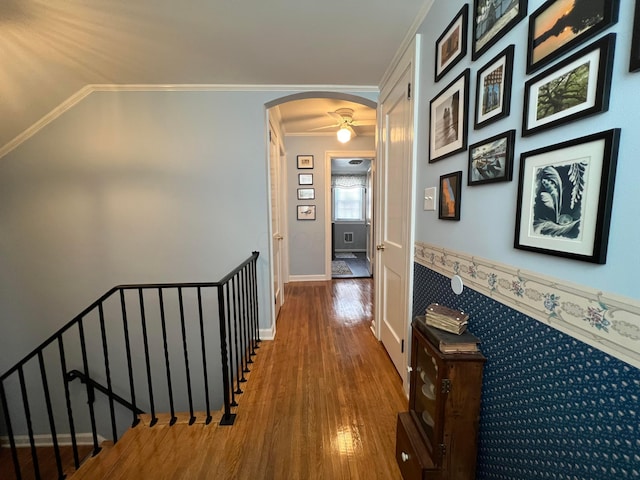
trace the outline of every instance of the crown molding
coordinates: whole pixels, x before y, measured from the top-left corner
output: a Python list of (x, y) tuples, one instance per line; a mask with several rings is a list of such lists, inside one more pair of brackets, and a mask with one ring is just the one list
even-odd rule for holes
[(156, 92), (160, 91), (183, 92), (312, 92), (318, 91), (342, 93), (346, 92), (375, 93), (379, 91), (377, 86), (335, 85), (260, 85), (202, 84), (90, 84), (83, 87), (22, 132), (0, 148), (0, 159), (5, 156), (52, 122), (83, 100), (93, 92)]

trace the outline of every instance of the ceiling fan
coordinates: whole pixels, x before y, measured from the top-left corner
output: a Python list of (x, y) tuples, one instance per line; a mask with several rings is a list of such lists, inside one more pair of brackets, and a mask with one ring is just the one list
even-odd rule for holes
[(340, 142), (345, 143), (350, 140), (351, 137), (357, 135), (353, 127), (375, 125), (376, 119), (356, 121), (353, 118), (354, 110), (350, 108), (340, 108), (333, 112), (327, 112), (328, 115), (335, 119), (338, 122), (334, 124), (312, 129), (311, 131), (313, 131), (338, 128), (337, 135)]

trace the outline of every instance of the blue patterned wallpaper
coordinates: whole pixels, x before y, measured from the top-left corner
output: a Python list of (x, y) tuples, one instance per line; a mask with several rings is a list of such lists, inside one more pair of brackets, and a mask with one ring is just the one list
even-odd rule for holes
[(640, 479), (640, 370), (600, 351), (469, 288), (458, 296), (452, 292), (449, 278), (416, 263), (414, 267), (414, 315), (423, 314), (428, 304), (436, 302), (470, 313), (469, 330), (481, 339), (481, 351), (488, 359), (484, 370), (478, 459), (477, 480), (581, 480)]

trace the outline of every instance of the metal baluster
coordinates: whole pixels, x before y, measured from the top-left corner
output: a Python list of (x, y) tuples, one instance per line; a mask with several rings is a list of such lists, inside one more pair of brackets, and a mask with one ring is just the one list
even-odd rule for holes
[(69, 429), (71, 437), (75, 469), (78, 469), (80, 465), (75, 428), (72, 410), (71, 400), (66, 372), (67, 372), (67, 367), (63, 340), (61, 334), (58, 338), (58, 343), (61, 365), (67, 412), (69, 423)]
[(203, 367), (204, 384), (206, 408), (206, 414), (207, 416), (205, 422), (207, 425), (211, 422), (212, 418), (210, 411), (210, 404), (209, 391), (207, 367), (207, 360), (205, 342), (204, 320), (203, 315), (202, 292), (201, 287), (197, 287), (198, 310), (201, 338), (201, 343)]
[(255, 348), (258, 349), (259, 347), (259, 343), (261, 342), (259, 332), (259, 317), (258, 313), (257, 290), (257, 264), (258, 252), (253, 252), (256, 256), (252, 263), (252, 270), (253, 292), (252, 298), (253, 308), (253, 318), (255, 327), (256, 335), (256, 344)]
[(155, 406), (153, 394), (153, 390), (151, 372), (148, 337), (145, 312), (143, 292), (142, 288), (138, 288), (142, 328), (143, 332), (143, 340), (145, 357), (147, 378), (151, 413), (152, 418), (150, 424), (151, 428), (156, 424), (158, 420), (155, 413)]
[(44, 391), (45, 399), (49, 422), (57, 468), (59, 477), (63, 479), (63, 469), (58, 442), (50, 394), (46, 371), (44, 361), (42, 350), (38, 350), (38, 359), (41, 375), (42, 383)]
[(232, 310), (230, 292), (230, 281), (225, 286), (226, 308), (227, 329), (228, 335), (228, 345), (230, 350), (229, 355), (230, 360), (229, 365), (229, 372), (231, 383), (231, 391), (232, 399), (231, 406), (236, 406), (238, 405), (235, 399), (236, 389), (235, 391), (234, 382), (236, 378), (235, 374), (237, 370), (234, 366), (234, 359), (232, 339), (231, 316)]
[(99, 313), (99, 320), (101, 332), (102, 343), (105, 368), (105, 372), (107, 384), (107, 388), (109, 392), (108, 398), (111, 421), (112, 433), (112, 439), (114, 443), (118, 441), (117, 435), (117, 431), (115, 417), (114, 403), (110, 369), (108, 349), (105, 324), (103, 303), (100, 303), (98, 307)]
[(11, 422), (10, 413), (4, 386), (4, 381), (0, 381), (0, 404), (2, 404), (7, 432), (9, 439), (16, 478), (16, 480), (22, 480), (21, 470), (18, 458), (16, 445)]
[(242, 276), (242, 270), (237, 272), (235, 278), (237, 279), (236, 286), (236, 295), (237, 313), (236, 328), (238, 329), (240, 346), (239, 345), (240, 363), (242, 372), (241, 377), (243, 382), (247, 382), (244, 373), (249, 372), (246, 360), (245, 349), (245, 332), (243, 319), (244, 315), (242, 292), (242, 285), (243, 281)]
[(194, 414), (191, 383), (189, 363), (188, 347), (186, 333), (183, 296), (182, 287), (178, 287), (179, 305), (180, 316), (183, 346), (185, 365), (188, 398), (190, 413), (189, 425), (192, 425), (196, 421)]
[(233, 313), (234, 325), (234, 344), (236, 360), (237, 374), (237, 389), (236, 393), (239, 394), (243, 393), (240, 387), (240, 383), (246, 382), (244, 375), (244, 369), (242, 357), (240, 354), (240, 349), (238, 343), (238, 333), (240, 329), (239, 325), (238, 310), (238, 298), (237, 275), (231, 279), (231, 283), (233, 286), (233, 301), (234, 309)]
[(19, 380), (26, 420), (33, 464), (34, 472), (36, 480), (41, 480), (40, 471), (32, 424), (30, 409), (26, 388), (23, 366), (21, 365), (18, 369)]
[(231, 414), (230, 408), (231, 404), (230, 398), (231, 392), (229, 377), (229, 360), (227, 348), (227, 337), (225, 319), (226, 321), (225, 312), (224, 291), (225, 289), (223, 285), (217, 287), (219, 321), (220, 339), (222, 379), (223, 385), (223, 395), (224, 411), (223, 416), (219, 423), (221, 425), (233, 425), (235, 415)]
[[(92, 387), (87, 383), (86, 385), (87, 391), (90, 419), (92, 431), (93, 447), (94, 447), (93, 454), (94, 456), (99, 453), (100, 449), (101, 449), (98, 444), (97, 432), (94, 407), (94, 392)], [(83, 318), (78, 319), (79, 336), (80, 336), (83, 365), (85, 375), (89, 376), (89, 369), (88, 362), (85, 339), (83, 323)]]
[(170, 422), (170, 426), (173, 426), (177, 420), (175, 413), (171, 375), (170, 364), (168, 346), (166, 326), (166, 321), (164, 303), (162, 289), (160, 286), (158, 290), (161, 320), (165, 361), (165, 368), (166, 372), (168, 393), (169, 397), (171, 418)]
[(132, 359), (127, 314), (125, 297), (123, 289), (119, 289), (121, 307), (124, 333), (127, 364), (129, 379), (129, 385), (131, 396), (131, 404), (135, 407), (132, 411), (132, 428), (138, 425), (140, 419), (136, 412), (137, 407), (136, 403), (135, 390), (133, 375)]
[(247, 368), (249, 364), (253, 364), (253, 360), (251, 356), (252, 352), (251, 343), (252, 345), (251, 336), (251, 329), (248, 293), (248, 275), (247, 271), (250, 266), (246, 265), (241, 272), (242, 278), (242, 292), (243, 314), (243, 320), (245, 335), (245, 342), (244, 353), (246, 358), (247, 372), (251, 371)]

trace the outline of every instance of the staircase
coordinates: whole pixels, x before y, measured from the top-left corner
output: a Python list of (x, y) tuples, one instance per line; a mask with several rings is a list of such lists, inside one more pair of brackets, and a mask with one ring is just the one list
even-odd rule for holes
[[(233, 424), (236, 416), (232, 411), (259, 346), (256, 269), (257, 251), (251, 256), (218, 282), (132, 285), (121, 285), (113, 288), (0, 377), (0, 446), (0, 480), (65, 478), (82, 465), (72, 478), (100, 478), (97, 473), (83, 477), (94, 463), (106, 472), (111, 462), (118, 461), (133, 442), (146, 450), (154, 445), (144, 434), (155, 429), (154, 439), (188, 428), (198, 429)], [(7, 458), (13, 465), (12, 473), (6, 473)], [(221, 411), (212, 411), (211, 405), (223, 405)], [(84, 461), (87, 452), (92, 458)]]

